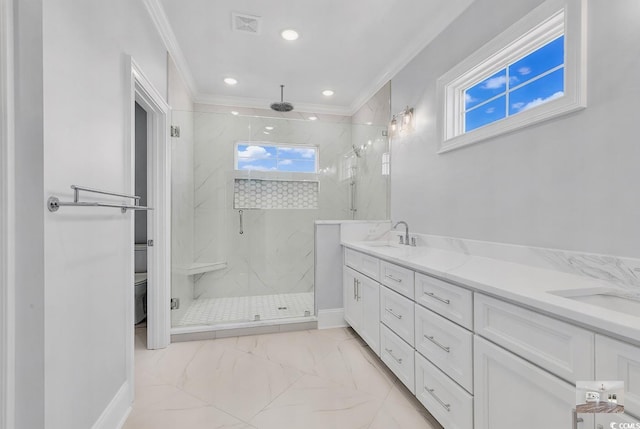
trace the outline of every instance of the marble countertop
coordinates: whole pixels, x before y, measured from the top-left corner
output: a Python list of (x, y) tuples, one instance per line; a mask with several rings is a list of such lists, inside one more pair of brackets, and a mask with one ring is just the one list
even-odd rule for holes
[[(506, 300), (531, 309), (536, 310), (590, 329), (640, 345), (640, 314), (628, 314), (549, 293), (557, 291), (569, 292), (595, 288), (615, 289), (629, 296), (629, 289), (624, 289), (613, 283), (569, 273), (460, 252), (424, 246), (415, 247), (390, 244), (383, 242), (342, 241), (341, 245), (407, 267), (416, 271), (437, 277), (473, 290)], [(637, 294), (640, 300), (640, 293), (634, 290), (633, 294)]]

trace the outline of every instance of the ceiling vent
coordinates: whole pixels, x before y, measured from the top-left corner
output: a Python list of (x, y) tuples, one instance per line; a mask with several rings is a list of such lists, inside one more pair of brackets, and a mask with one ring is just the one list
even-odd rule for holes
[(233, 31), (243, 32), (256, 35), (260, 34), (261, 30), (261, 25), (262, 17), (256, 16), (234, 12), (232, 12), (232, 27)]

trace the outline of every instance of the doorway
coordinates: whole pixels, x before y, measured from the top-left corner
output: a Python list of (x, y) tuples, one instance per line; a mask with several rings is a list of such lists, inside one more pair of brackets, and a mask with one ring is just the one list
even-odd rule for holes
[[(169, 107), (162, 96), (156, 89), (133, 59), (129, 56), (128, 79), (130, 97), (127, 101), (129, 138), (128, 137), (129, 170), (128, 181), (130, 191), (136, 194), (136, 105), (145, 113), (146, 119), (139, 122), (146, 124), (146, 138), (146, 170), (146, 206), (153, 208), (142, 217), (147, 221), (145, 241), (153, 240), (153, 246), (146, 245), (147, 279), (146, 301), (147, 349), (167, 348), (170, 340), (169, 325), (170, 255), (170, 170)], [(134, 339), (135, 303), (134, 286), (128, 296), (129, 301), (126, 327), (127, 349), (127, 366), (128, 380), (132, 393), (134, 382)], [(131, 256), (128, 277), (133, 284), (135, 280), (135, 243), (137, 238), (142, 241), (141, 237), (136, 237), (136, 220), (132, 215), (130, 227)]]
[[(147, 249), (148, 245), (153, 243), (148, 241), (148, 212), (144, 210), (134, 211), (134, 322), (136, 329), (147, 329), (147, 270), (148, 266)], [(136, 101), (135, 106), (134, 132), (135, 156), (135, 195), (139, 197), (139, 205), (147, 207), (148, 201), (147, 195), (148, 191), (147, 183), (148, 161), (148, 129), (147, 113)]]

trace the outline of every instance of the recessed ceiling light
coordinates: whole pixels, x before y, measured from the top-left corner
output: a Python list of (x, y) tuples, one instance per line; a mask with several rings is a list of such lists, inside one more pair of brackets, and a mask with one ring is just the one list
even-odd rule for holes
[(273, 130), (275, 128), (272, 126), (265, 126), (265, 129), (269, 131)]
[(235, 78), (229, 77), (225, 78), (224, 79), (224, 83), (231, 86), (236, 85), (238, 82)]
[(372, 125), (372, 123), (373, 122), (369, 121), (364, 124), (366, 125)]
[(309, 116), (308, 119), (312, 121), (314, 121), (318, 119), (317, 116)]
[(239, 114), (239, 112), (237, 111), (231, 111), (230, 113), (235, 116)]
[(288, 41), (292, 41), (296, 40), (300, 37), (299, 36), (298, 32), (292, 29), (286, 29), (281, 32), (281, 37), (286, 40)]
[(263, 131), (264, 134), (268, 135), (271, 134), (267, 131)]
[(325, 96), (330, 96), (334, 95), (334, 91), (329, 89), (325, 89), (327, 90), (323, 90), (322, 93)]

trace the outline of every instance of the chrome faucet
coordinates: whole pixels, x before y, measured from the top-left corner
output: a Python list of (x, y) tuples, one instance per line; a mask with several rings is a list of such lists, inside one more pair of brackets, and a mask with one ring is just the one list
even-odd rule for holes
[(405, 227), (405, 238), (404, 243), (402, 243), (402, 236), (401, 239), (401, 243), (407, 245), (410, 245), (409, 231), (409, 227), (406, 221), (398, 221), (392, 228), (392, 229), (396, 229), (397, 226), (401, 224), (403, 224)]

